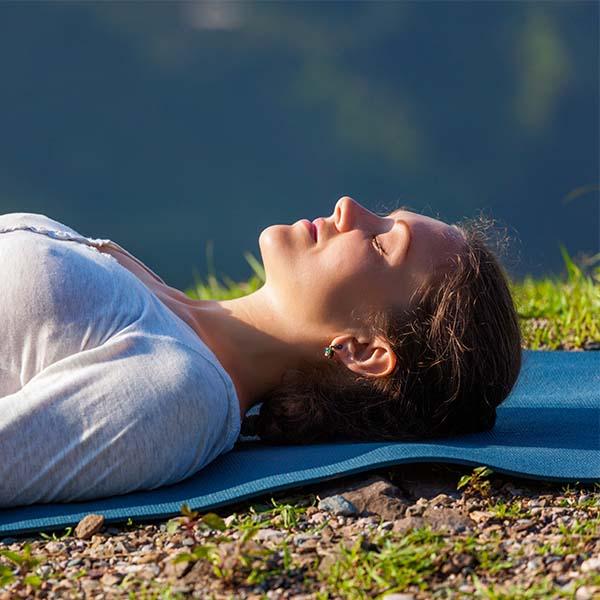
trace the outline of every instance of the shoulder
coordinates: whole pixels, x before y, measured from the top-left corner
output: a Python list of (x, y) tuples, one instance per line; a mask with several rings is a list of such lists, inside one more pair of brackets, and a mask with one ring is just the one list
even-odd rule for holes
[(202, 445), (202, 465), (219, 454), (232, 448), (241, 428), (239, 405), (233, 386), (220, 365), (208, 354), (168, 335), (134, 335), (135, 342), (129, 341), (128, 359), (122, 363), (120, 378), (135, 386), (138, 390), (127, 410), (145, 423), (144, 428), (159, 438), (177, 434), (178, 443)]
[(20, 212), (0, 214), (0, 231), (10, 230), (11, 228), (18, 229), (27, 228), (35, 230), (61, 232), (68, 233), (73, 235), (80, 236), (81, 234), (67, 225), (40, 213)]

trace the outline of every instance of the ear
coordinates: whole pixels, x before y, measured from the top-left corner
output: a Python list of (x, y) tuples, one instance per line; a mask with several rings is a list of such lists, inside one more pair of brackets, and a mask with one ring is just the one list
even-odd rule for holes
[(361, 341), (351, 335), (343, 335), (335, 338), (331, 343), (333, 345), (342, 344), (343, 348), (334, 352), (334, 357), (338, 362), (342, 362), (348, 369), (360, 375), (368, 377), (383, 377), (388, 375), (395, 369), (397, 357), (388, 342), (378, 337)]

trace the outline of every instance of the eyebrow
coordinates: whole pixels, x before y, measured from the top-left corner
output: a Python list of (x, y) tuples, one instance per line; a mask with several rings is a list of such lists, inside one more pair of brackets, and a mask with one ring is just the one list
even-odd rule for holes
[[(408, 207), (403, 206), (397, 209), (396, 209), (388, 214), (386, 218), (392, 218), (396, 219), (400, 213), (405, 211)], [(405, 220), (403, 220), (409, 232), (409, 244), (408, 251), (411, 248), (413, 239), (413, 230), (409, 223)]]

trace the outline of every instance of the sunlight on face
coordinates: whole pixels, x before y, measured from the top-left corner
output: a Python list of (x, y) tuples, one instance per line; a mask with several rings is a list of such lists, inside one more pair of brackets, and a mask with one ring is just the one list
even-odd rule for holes
[(392, 297), (396, 306), (406, 306), (418, 285), (444, 266), (448, 258), (460, 251), (463, 241), (459, 230), (441, 221), (400, 208), (385, 216), (375, 214), (348, 196), (343, 196), (337, 201), (332, 216), (314, 219), (318, 232), (316, 241), (310, 228), (302, 219), (291, 225), (273, 225), (262, 231), (259, 240), (268, 285), (273, 286), (286, 307), (296, 314), (313, 321), (329, 321), (349, 318), (354, 310), (360, 312), (368, 306), (388, 306)]

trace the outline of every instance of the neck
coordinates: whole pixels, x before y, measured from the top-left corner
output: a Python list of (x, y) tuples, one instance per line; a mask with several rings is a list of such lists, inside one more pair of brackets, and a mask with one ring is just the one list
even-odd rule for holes
[(281, 382), (281, 378), (288, 369), (298, 367), (300, 360), (313, 358), (319, 342), (309, 343), (304, 331), (302, 340), (293, 328), (293, 320), (281, 314), (270, 298), (267, 288), (263, 286), (254, 293), (234, 300), (218, 301), (194, 300), (187, 298), (185, 302), (186, 321), (213, 352), (234, 383), (239, 401), (241, 418), (266, 393)]

